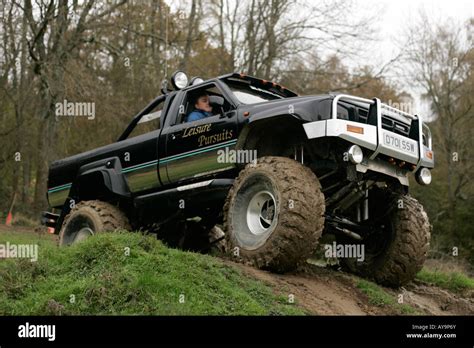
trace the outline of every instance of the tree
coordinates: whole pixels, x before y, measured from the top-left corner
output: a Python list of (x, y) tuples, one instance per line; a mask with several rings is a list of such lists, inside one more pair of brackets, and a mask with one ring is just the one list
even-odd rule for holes
[[(415, 82), (422, 91), (424, 100), (428, 102), (435, 120), (431, 123), (433, 133), (437, 167), (434, 172), (435, 185), (422, 194), (432, 198), (426, 200), (435, 224), (435, 232), (439, 235), (445, 234), (451, 236), (457, 245), (473, 246), (472, 229), (469, 225), (473, 223), (474, 186), (471, 177), (474, 168), (470, 153), (474, 145), (473, 139), (474, 113), (474, 78), (473, 74), (474, 62), (474, 51), (470, 35), (474, 27), (474, 20), (462, 24), (442, 23), (434, 23), (422, 13), (420, 23), (415, 23), (408, 33), (404, 60), (411, 80)], [(466, 216), (470, 216), (471, 222), (466, 221)]]
[[(37, 137), (37, 154), (36, 183), (34, 200), (37, 211), (46, 206), (46, 189), (47, 167), (52, 157), (53, 140), (56, 136), (56, 124), (53, 117), (56, 103), (63, 101), (64, 91), (64, 68), (71, 55), (81, 47), (85, 42), (87, 30), (98, 24), (100, 20), (114, 12), (115, 9), (124, 4), (124, 1), (116, 2), (99, 11), (92, 0), (86, 2), (80, 5), (76, 2), (61, 1), (57, 3), (53, 1), (37, 3), (33, 6), (31, 0), (25, 0), (24, 4), (14, 3), (24, 11), (28, 28), (27, 43), (29, 55), (32, 61), (32, 67), (34, 74), (38, 80), (38, 90), (41, 102), (37, 110), (37, 116), (39, 120), (39, 127)], [(75, 15), (70, 15), (73, 10)]]

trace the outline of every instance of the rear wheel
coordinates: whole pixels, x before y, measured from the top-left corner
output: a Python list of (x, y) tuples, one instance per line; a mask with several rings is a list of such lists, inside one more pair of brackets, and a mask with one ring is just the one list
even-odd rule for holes
[(74, 244), (91, 236), (97, 233), (119, 230), (130, 230), (129, 220), (124, 213), (117, 207), (105, 202), (94, 200), (92, 201), (84, 201), (77, 204), (69, 213), (65, 218), (59, 234), (61, 246)]
[(288, 271), (296, 268), (299, 263), (307, 259), (315, 248), (323, 230), (325, 205), (321, 187), (318, 180), (313, 172), (299, 163), (289, 158), (268, 156), (260, 158), (256, 164), (249, 164), (240, 173), (229, 193), (224, 208), (224, 225), (229, 252), (240, 260), (260, 268), (280, 272)]

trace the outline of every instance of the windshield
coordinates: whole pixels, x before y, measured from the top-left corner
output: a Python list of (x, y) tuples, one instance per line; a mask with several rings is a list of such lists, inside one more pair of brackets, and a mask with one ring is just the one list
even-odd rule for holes
[(233, 93), (240, 102), (244, 104), (253, 104), (267, 101), (277, 99), (281, 99), (282, 97), (270, 91), (258, 88), (249, 84), (241, 83), (230, 82), (226, 82), (229, 87)]

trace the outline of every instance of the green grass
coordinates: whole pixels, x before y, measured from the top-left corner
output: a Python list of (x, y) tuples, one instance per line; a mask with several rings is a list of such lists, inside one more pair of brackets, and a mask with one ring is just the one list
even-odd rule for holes
[(456, 292), (461, 293), (467, 290), (474, 290), (474, 279), (469, 277), (466, 275), (457, 272), (447, 273), (436, 271), (430, 271), (424, 268), (417, 274), (417, 279), (427, 282), (439, 287)]
[(6, 243), (8, 240), (10, 243), (27, 244), (33, 244), (31, 243), (37, 244), (40, 246), (44, 245), (45, 246), (52, 246), (56, 245), (55, 240), (55, 236), (44, 233), (37, 233), (32, 231), (30, 232), (26, 232), (10, 231), (0, 230), (0, 243)]
[[(37, 263), (24, 259), (10, 259), (0, 260), (0, 315), (207, 315), (293, 315), (306, 314), (298, 306), (286, 303), (265, 284), (243, 275), (236, 269), (212, 257), (168, 248), (151, 236), (144, 236), (138, 233), (104, 233), (88, 239), (74, 246), (59, 249), (52, 240), (28, 235), (1, 232), (0, 243), (39, 243), (39, 255)], [(184, 296), (184, 303), (180, 303), (180, 294)], [(126, 256), (126, 248), (130, 248), (130, 255)], [(74, 295), (75, 301), (70, 301)]]
[(399, 304), (393, 296), (385, 291), (381, 287), (374, 283), (369, 281), (363, 280), (359, 280), (357, 284), (357, 288), (361, 290), (368, 298), (370, 304), (380, 307), (389, 307), (395, 310), (400, 313), (405, 314), (417, 314), (417, 311), (412, 307), (408, 305), (404, 304)]

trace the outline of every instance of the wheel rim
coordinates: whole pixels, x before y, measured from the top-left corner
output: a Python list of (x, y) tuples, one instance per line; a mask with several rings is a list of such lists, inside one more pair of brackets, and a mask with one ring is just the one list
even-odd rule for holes
[(275, 229), (278, 223), (279, 205), (279, 200), (276, 187), (269, 177), (263, 174), (257, 173), (248, 178), (239, 189), (234, 200), (233, 212), (232, 233), (238, 246), (246, 250), (255, 250), (263, 245)]
[(89, 227), (83, 227), (83, 228), (79, 230), (76, 234), (75, 239), (74, 237), (74, 242), (78, 242), (83, 240), (93, 235), (94, 233), (94, 231)]
[(276, 202), (274, 197), (272, 193), (268, 191), (260, 191), (253, 196), (250, 201), (247, 210), (247, 224), (251, 233), (257, 236), (264, 234), (271, 226), (275, 218), (275, 210)]
[(71, 218), (65, 229), (63, 239), (63, 244), (68, 245), (76, 243), (85, 239), (95, 234), (96, 228), (91, 219), (87, 215), (79, 214)]

